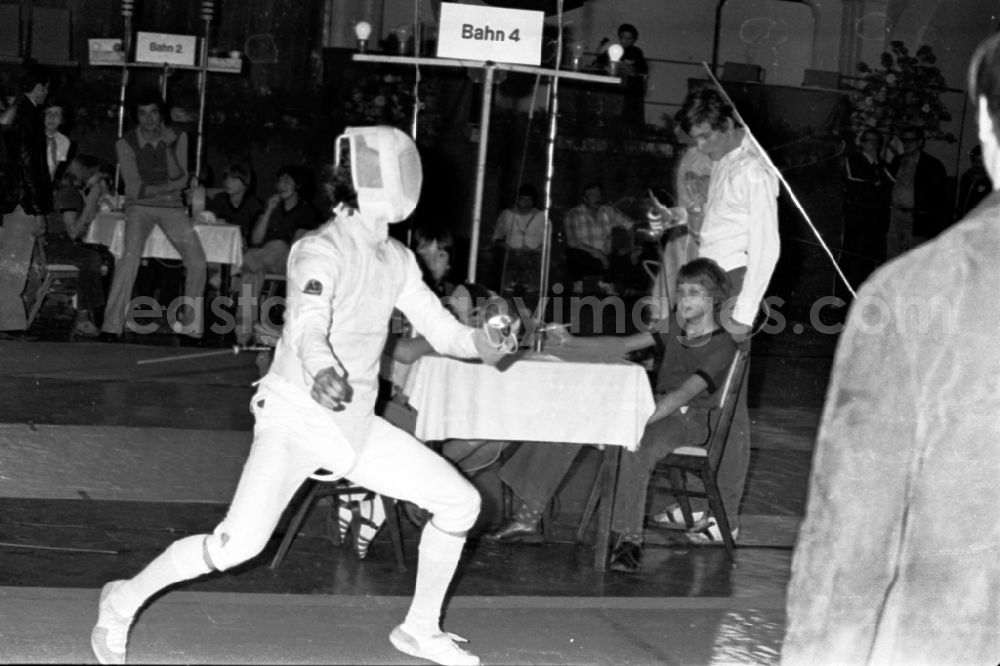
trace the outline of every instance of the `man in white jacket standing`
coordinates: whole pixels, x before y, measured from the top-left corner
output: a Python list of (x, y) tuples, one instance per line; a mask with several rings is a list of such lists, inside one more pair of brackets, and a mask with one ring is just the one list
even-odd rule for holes
[(481, 504), (477, 491), (450, 464), (421, 443), (374, 414), (378, 368), (393, 307), (399, 308), (438, 352), (465, 358), (479, 357), (492, 364), (504, 356), (481, 330), (461, 325), (425, 285), (413, 253), (388, 235), (388, 224), (406, 219), (416, 206), (422, 180), (419, 156), (411, 139), (392, 127), (348, 128), (336, 143), (336, 166), (330, 187), (336, 205), (333, 219), (292, 246), (288, 264), (288, 298), (285, 325), (273, 362), (251, 403), (256, 418), (254, 443), (227, 516), (212, 534), (191, 536), (177, 541), (134, 578), (107, 583), (102, 590), (99, 620), (92, 633), (93, 650), (101, 663), (124, 663), (129, 629), (137, 610), (155, 593), (169, 585), (217, 570), (226, 570), (256, 555), (266, 544), (284, 508), (304, 479), (321, 468), (383, 495), (415, 503), (434, 514), (422, 531), (415, 594), (405, 621), (391, 632), (390, 641), (402, 652), (442, 664), (479, 664), (479, 658), (456, 645), (457, 637), (442, 631), (439, 623), (444, 598), (461, 554), (467, 530), (474, 524)]
[[(747, 342), (780, 253), (777, 207), (779, 184), (777, 176), (758, 150), (748, 131), (740, 124), (735, 110), (721, 93), (710, 87), (690, 93), (678, 115), (684, 129), (693, 140), (698, 150), (713, 161), (705, 208), (698, 256), (712, 259), (726, 271), (731, 282), (730, 301), (723, 313), (723, 325), (738, 344)], [(718, 472), (718, 481), (729, 523), (735, 534), (738, 530), (738, 512), (749, 464), (749, 419), (745, 385), (739, 397), (731, 431)], [(705, 540), (718, 541), (722, 538), (713, 520), (703, 535)], [(679, 518), (679, 510), (668, 508), (667, 520)]]

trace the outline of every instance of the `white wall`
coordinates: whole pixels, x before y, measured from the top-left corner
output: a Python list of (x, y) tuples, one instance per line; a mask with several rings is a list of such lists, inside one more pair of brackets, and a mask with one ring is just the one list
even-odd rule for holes
[[(658, 122), (664, 112), (673, 114), (686, 93), (688, 78), (704, 76), (699, 62), (712, 60), (716, 0), (588, 0), (582, 8), (565, 13), (564, 22), (572, 39), (583, 41), (590, 52), (595, 50), (602, 37), (615, 38), (618, 25), (627, 22), (636, 25), (640, 34), (638, 43), (648, 58), (679, 61), (683, 64), (652, 62), (647, 100), (647, 122)], [(813, 56), (814, 24), (811, 11), (804, 5), (776, 0), (729, 0), (724, 9), (718, 63), (729, 61), (759, 64), (766, 69), (766, 83), (799, 86)], [(813, 0), (820, 3), (823, 16), (822, 41), (815, 46), (818, 68), (837, 70), (840, 16), (840, 0)], [(401, 23), (412, 23), (413, 3), (406, 0), (386, 0), (384, 24), (387, 30)], [(430, 1), (422, 0), (424, 16), (431, 15)], [(478, 0), (467, 0), (464, 4), (483, 4)]]
[[(681, 61), (677, 63), (652, 62), (646, 113), (647, 121), (656, 123), (664, 112), (673, 115), (687, 90), (687, 78), (704, 76), (698, 63), (711, 61), (717, 0), (588, 0), (582, 8), (565, 13), (564, 20), (572, 39), (583, 40), (589, 52), (595, 50), (602, 37), (614, 38), (619, 24), (627, 21), (637, 26), (640, 34), (638, 43), (648, 58)], [(819, 11), (819, 32), (815, 35), (813, 14), (805, 4), (775, 0), (728, 0), (723, 10), (719, 50), (719, 65), (728, 61), (758, 64), (765, 69), (765, 81), (770, 84), (800, 86), (806, 68), (835, 71), (839, 69), (843, 0), (811, 0)], [(975, 45), (1000, 23), (1000, 0), (862, 0), (866, 12), (884, 13), (891, 19), (887, 39), (902, 39), (914, 51), (920, 43), (932, 44), (950, 86), (965, 89), (964, 73)], [(385, 30), (413, 20), (413, 3), (409, 0), (385, 0)], [(875, 61), (884, 44), (877, 34), (869, 36), (861, 46), (863, 59)], [(432, 15), (430, 0), (421, 0), (424, 17)], [(959, 107), (960, 96), (952, 94), (951, 98)], [(482, 4), (480, 0), (465, 0), (465, 4)], [(954, 108), (953, 115), (960, 116), (961, 108)]]

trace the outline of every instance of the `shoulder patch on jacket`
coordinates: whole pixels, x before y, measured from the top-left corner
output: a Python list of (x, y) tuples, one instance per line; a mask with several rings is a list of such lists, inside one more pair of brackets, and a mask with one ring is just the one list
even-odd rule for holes
[(309, 295), (321, 295), (323, 291), (323, 287), (321, 282), (318, 280), (312, 279), (307, 281), (303, 289), (303, 293)]

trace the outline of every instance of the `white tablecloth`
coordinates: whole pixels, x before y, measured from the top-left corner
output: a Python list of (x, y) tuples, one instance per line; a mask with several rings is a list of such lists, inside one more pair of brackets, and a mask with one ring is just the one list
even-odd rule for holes
[(415, 436), (424, 441), (453, 438), (561, 442), (584, 444), (610, 444), (635, 450), (654, 405), (648, 377), (642, 366), (624, 362), (594, 362), (566, 361), (528, 352), (503, 371), (478, 362), (468, 362), (434, 355), (421, 358), (410, 371), (404, 389), (410, 404), (418, 412)]
[[(199, 224), (194, 225), (203, 247), (208, 262), (241, 265), (243, 256), (241, 231), (239, 225), (223, 224)], [(105, 245), (116, 259), (120, 259), (124, 252), (125, 218), (122, 212), (99, 212), (91, 224), (84, 240), (88, 243)], [(181, 259), (179, 255), (159, 226), (155, 226), (148, 239), (143, 250), (143, 257), (153, 257), (167, 259)]]

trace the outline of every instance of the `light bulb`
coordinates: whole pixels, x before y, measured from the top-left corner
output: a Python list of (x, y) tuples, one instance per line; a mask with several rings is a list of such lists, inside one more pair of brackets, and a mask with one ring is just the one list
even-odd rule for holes
[(396, 28), (397, 39), (402, 42), (406, 42), (410, 37), (412, 33), (412, 27), (408, 24), (402, 24)]
[(573, 43), (571, 50), (572, 56), (575, 58), (582, 58), (584, 54), (586, 48), (584, 43), (578, 41)]
[(607, 51), (609, 59), (611, 62), (615, 63), (619, 62), (622, 56), (624, 51), (623, 47), (619, 44), (614, 44), (609, 47)]
[(354, 29), (357, 39), (362, 40), (367, 40), (371, 33), (371, 24), (365, 21), (360, 21), (355, 25)]

